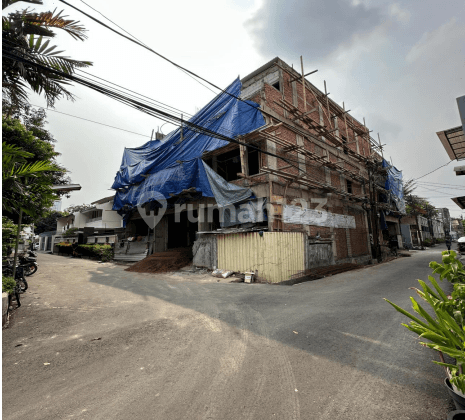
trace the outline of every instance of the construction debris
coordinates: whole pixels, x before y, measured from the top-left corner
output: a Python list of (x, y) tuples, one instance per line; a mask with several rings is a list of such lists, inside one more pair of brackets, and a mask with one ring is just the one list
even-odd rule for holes
[(162, 252), (153, 253), (144, 259), (126, 269), (126, 271), (144, 273), (155, 273), (170, 272), (178, 270), (190, 264), (192, 260), (192, 248), (188, 247), (183, 248), (177, 248)]

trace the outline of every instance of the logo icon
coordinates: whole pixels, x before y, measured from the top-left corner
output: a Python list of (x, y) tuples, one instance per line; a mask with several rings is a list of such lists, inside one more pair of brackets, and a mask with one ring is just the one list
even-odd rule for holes
[(144, 192), (140, 197), (138, 201), (143, 204), (136, 205), (140, 215), (150, 229), (154, 229), (156, 225), (160, 222), (166, 211), (167, 207), (167, 202), (163, 195), (157, 192), (152, 191), (150, 192)]

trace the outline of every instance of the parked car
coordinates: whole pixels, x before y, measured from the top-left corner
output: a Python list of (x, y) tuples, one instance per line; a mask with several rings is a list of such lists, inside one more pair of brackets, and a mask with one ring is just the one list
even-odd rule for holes
[(34, 246), (34, 250), (39, 250), (39, 243), (35, 243)]

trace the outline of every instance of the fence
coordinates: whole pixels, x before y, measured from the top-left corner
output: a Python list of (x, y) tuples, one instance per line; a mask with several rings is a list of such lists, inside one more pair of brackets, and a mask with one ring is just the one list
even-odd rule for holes
[(234, 233), (222, 235), (218, 235), (218, 268), (241, 272), (257, 272), (258, 278), (272, 283), (288, 280), (294, 275), (305, 270), (305, 244), (306, 236), (301, 232), (249, 232), (247, 233)]

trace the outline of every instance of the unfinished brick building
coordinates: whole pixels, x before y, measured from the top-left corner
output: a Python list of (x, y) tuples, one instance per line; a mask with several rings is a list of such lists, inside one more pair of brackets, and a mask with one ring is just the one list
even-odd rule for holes
[[(190, 203), (190, 210), (194, 219), (186, 217), (179, 225), (174, 224), (174, 208), (169, 208), (153, 232), (148, 234), (149, 252), (162, 251), (179, 246), (193, 246), (194, 264), (211, 268), (215, 266), (235, 271), (249, 271), (269, 281), (288, 280), (316, 267), (352, 262), (365, 263), (380, 255), (380, 245), (383, 239), (379, 224), (379, 218), (383, 208), (392, 212), (384, 216), (383, 222), (392, 224), (393, 231), (401, 242), (400, 230), (394, 217), (398, 211), (388, 199), (382, 204), (378, 193), (387, 193), (383, 187), (386, 171), (383, 167), (382, 146), (371, 138), (368, 129), (345, 110), (307, 80), (304, 74), (297, 71), (277, 57), (241, 80), (241, 100), (255, 102), (265, 121), (226, 145), (207, 148), (199, 156), (206, 165), (207, 172), (214, 172), (229, 185), (233, 184), (251, 192), (245, 202), (252, 206), (266, 201), (265, 220), (257, 220), (253, 217), (241, 222), (226, 223), (215, 213), (211, 214), (211, 207), (219, 204), (216, 196), (202, 192), (198, 185), (182, 190), (173, 191), (170, 199)], [(140, 217), (135, 212), (128, 219), (129, 235), (136, 235), (137, 225), (144, 226)], [(171, 153), (180, 150), (185, 133), (181, 132), (180, 139), (175, 142)], [(207, 120), (222, 119), (224, 111)], [(160, 174), (149, 170), (145, 177)], [(179, 166), (188, 161), (179, 156)]]
[[(226, 180), (235, 184), (252, 188), (257, 197), (267, 197), (275, 210), (268, 221), (269, 231), (305, 231), (309, 238), (331, 241), (333, 260), (338, 263), (356, 260), (362, 262), (372, 258), (367, 212), (362, 205), (369, 200), (369, 177), (367, 165), (372, 163), (377, 154), (367, 128), (305, 79), (305, 90), (302, 89), (303, 76), (277, 57), (242, 80), (242, 99), (249, 99), (259, 104), (265, 118), (266, 126), (244, 136), (241, 140), (264, 150), (270, 151), (284, 158), (279, 159), (246, 147), (232, 144), (204, 155), (204, 160)], [(290, 205), (321, 209), (333, 214), (351, 216), (354, 222), (350, 228), (337, 227), (333, 220), (328, 221), (328, 226), (315, 226), (301, 212), (299, 217), (290, 217)], [(235, 157), (236, 164), (226, 165), (222, 163)], [(295, 166), (285, 162), (290, 160)]]

